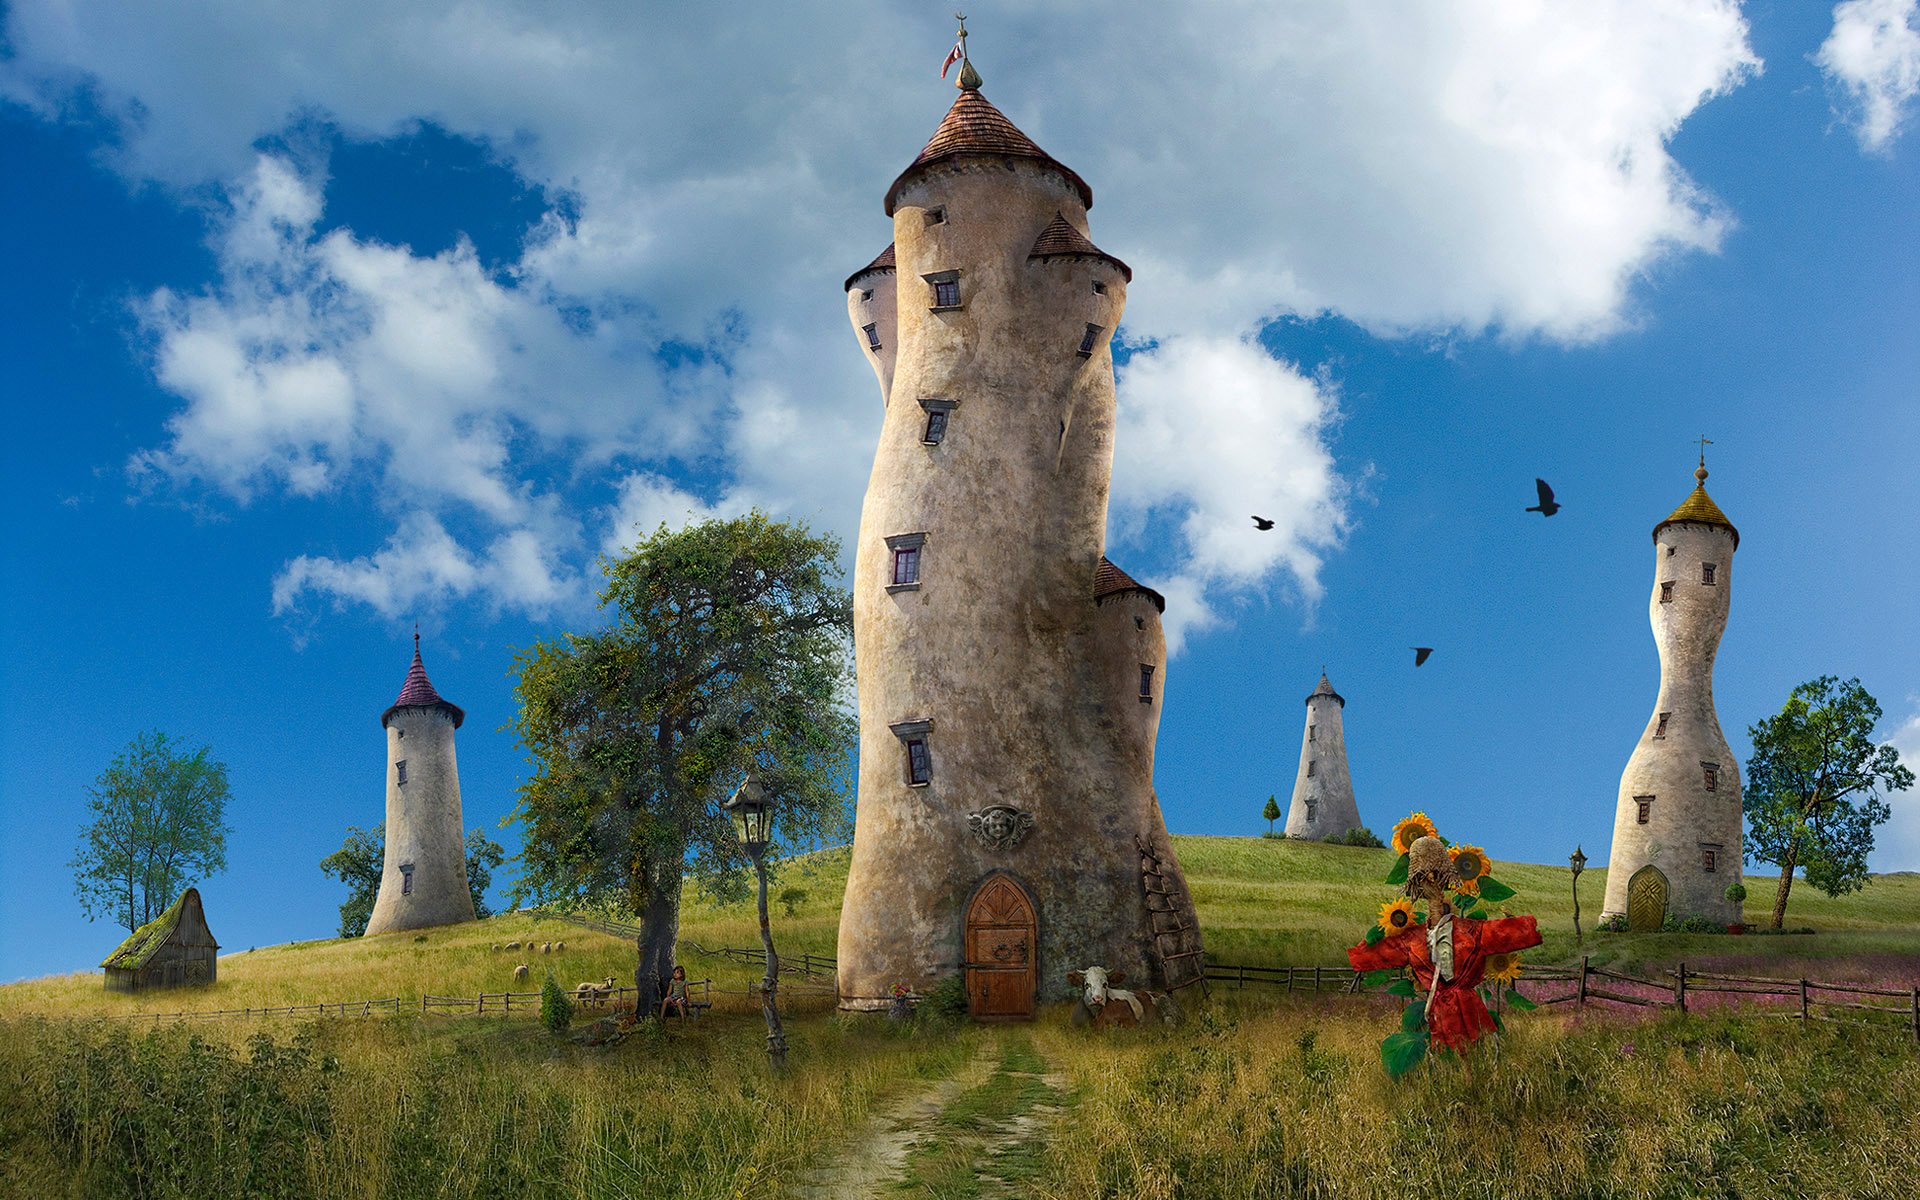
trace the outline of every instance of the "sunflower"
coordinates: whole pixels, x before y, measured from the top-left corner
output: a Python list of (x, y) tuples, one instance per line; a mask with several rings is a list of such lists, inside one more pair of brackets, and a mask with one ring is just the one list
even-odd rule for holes
[(1486, 978), (1495, 982), (1509, 985), (1516, 981), (1522, 970), (1520, 955), (1516, 952), (1504, 952), (1488, 955), (1485, 961)]
[(1478, 895), (1480, 880), (1488, 874), (1489, 863), (1484, 850), (1479, 847), (1465, 844), (1448, 848), (1453, 865), (1457, 890), (1465, 894)]
[(1392, 840), (1393, 849), (1399, 853), (1407, 853), (1415, 840), (1423, 836), (1437, 836), (1437, 829), (1424, 812), (1415, 812), (1395, 825)]
[(1413, 901), (1404, 897), (1384, 903), (1379, 912), (1378, 923), (1388, 936), (1406, 930), (1415, 923)]

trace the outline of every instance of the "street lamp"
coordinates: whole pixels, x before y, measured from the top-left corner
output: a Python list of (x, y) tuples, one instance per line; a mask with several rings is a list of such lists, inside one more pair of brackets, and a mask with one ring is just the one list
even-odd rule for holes
[(1578, 896), (1578, 878), (1587, 860), (1579, 845), (1569, 859), (1572, 874), (1573, 888), (1574, 920), (1577, 944), (1583, 944), (1583, 937), (1580, 926), (1580, 914)]
[(770, 840), (773, 810), (773, 799), (752, 771), (722, 807), (729, 816), (744, 847), (753, 860), (758, 880), (758, 915), (766, 965), (763, 987), (763, 1012), (767, 1028), (768, 1055), (774, 1068), (784, 1069), (787, 1049), (776, 1005), (778, 959), (771, 936), (768, 912), (768, 889), (764, 855)]

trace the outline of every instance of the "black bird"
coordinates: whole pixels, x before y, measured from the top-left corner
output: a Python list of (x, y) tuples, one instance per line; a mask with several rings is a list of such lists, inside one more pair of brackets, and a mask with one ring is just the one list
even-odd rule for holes
[(1528, 507), (1525, 511), (1542, 513), (1543, 517), (1552, 517), (1562, 506), (1555, 501), (1553, 490), (1544, 479), (1535, 478), (1539, 502), (1538, 506)]
[(1251, 517), (1257, 529), (1261, 531), (1271, 530), (1276, 523), (1272, 520), (1255, 515)]
[(1416, 668), (1422, 665), (1426, 661), (1433, 651), (1432, 647), (1414, 647), (1416, 655), (1415, 664)]

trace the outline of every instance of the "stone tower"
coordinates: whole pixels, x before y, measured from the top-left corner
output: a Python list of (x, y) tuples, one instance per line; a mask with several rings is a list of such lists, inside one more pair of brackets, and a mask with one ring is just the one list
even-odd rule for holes
[(380, 719), (387, 736), (385, 847), (382, 877), (366, 935), (475, 920), (464, 855), (461, 801), (453, 736), (464, 719), (463, 710), (440, 697), (426, 676), (416, 631), (413, 659), (401, 692)]
[(1739, 766), (1723, 735), (1714, 706), (1712, 680), (1715, 655), (1728, 618), (1733, 558), (1740, 535), (1703, 488), (1708, 474), (1702, 457), (1691, 496), (1653, 530), (1656, 562), (1649, 614), (1662, 669), (1656, 707), (1622, 775), (1602, 916), (1625, 914), (1634, 928), (1657, 928), (1665, 915), (1702, 916), (1722, 925), (1739, 921), (1741, 908), (1724, 897), (1727, 886), (1742, 881), (1742, 811)]
[(1200, 931), (1153, 789), (1153, 760), (1165, 679), (1164, 600), (1103, 557), (1116, 408), (1109, 340), (1121, 316), (1131, 270), (1088, 238), (1089, 185), (1038, 147), (981, 95), (979, 75), (963, 61), (959, 95), (928, 144), (885, 193), (894, 243), (846, 282), (851, 322), (879, 380), (885, 412), (856, 548), (854, 616), (861, 741), (855, 841), (837, 945), (842, 1008), (883, 1008), (896, 982), (921, 992), (962, 973), (976, 1017), (1029, 1016), (1036, 1000), (1068, 996), (1067, 971), (1101, 964), (1143, 987), (1174, 988), (1200, 978)]
[(1323, 673), (1315, 690), (1306, 698), (1307, 715), (1294, 787), (1285, 830), (1289, 838), (1320, 840), (1342, 836), (1350, 830), (1361, 826), (1349, 773), (1342, 723), (1344, 701)]

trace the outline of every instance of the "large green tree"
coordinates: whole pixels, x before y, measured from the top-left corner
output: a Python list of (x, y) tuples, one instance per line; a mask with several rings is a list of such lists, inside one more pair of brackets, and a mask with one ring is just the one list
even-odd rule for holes
[(81, 827), (78, 851), (69, 865), (75, 872), (75, 890), (88, 919), (110, 916), (131, 931), (164, 912), (188, 883), (224, 869), (226, 833), (223, 809), (230, 798), (226, 764), (210, 759), (210, 746), (190, 752), (158, 730), (136, 736), (88, 789), (91, 818)]
[(1776, 864), (1782, 869), (1771, 924), (1781, 929), (1796, 867), (1803, 869), (1808, 883), (1833, 897), (1860, 889), (1867, 879), (1866, 857), (1873, 847), (1873, 827), (1889, 818), (1890, 810), (1878, 792), (1911, 788), (1915, 774), (1901, 763), (1896, 748), (1875, 742), (1871, 734), (1882, 713), (1877, 701), (1854, 679), (1839, 684), (1835, 676), (1823, 676), (1795, 687), (1781, 712), (1749, 728), (1754, 753), (1749, 760), (1743, 806), (1747, 822), (1746, 853), (1750, 858)]
[(637, 915), (639, 1012), (651, 1011), (674, 964), (682, 884), (689, 869), (708, 891), (725, 899), (745, 896), (744, 855), (720, 806), (751, 767), (777, 799), (776, 832), (789, 846), (845, 838), (856, 722), (848, 706), (852, 598), (839, 584), (838, 542), (755, 511), (737, 519), (704, 521), (674, 532), (663, 525), (621, 558), (602, 561), (608, 581), (599, 598), (612, 619), (602, 632), (543, 642), (517, 654), (517, 731), (537, 772), (523, 784), (515, 817), (524, 827), (517, 896), (555, 905), (613, 905)]
[[(349, 898), (340, 905), (339, 937), (358, 937), (365, 933), (376, 900), (384, 863), (384, 823), (369, 829), (349, 825), (343, 846), (319, 862), (322, 872), (350, 885)], [(483, 919), (492, 915), (484, 894), (491, 884), (492, 872), (505, 862), (505, 850), (476, 827), (467, 833), (464, 845), (467, 877), (476, 917)]]

